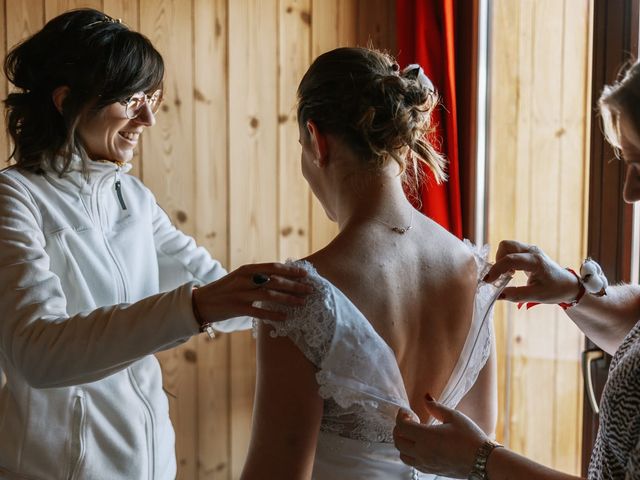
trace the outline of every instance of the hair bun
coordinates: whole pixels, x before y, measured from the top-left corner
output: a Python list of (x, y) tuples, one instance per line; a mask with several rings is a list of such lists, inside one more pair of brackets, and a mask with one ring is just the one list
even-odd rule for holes
[(443, 181), (446, 177), (444, 171), (445, 161), (429, 141), (429, 135), (433, 129), (430, 120), (431, 111), (437, 106), (438, 100), (432, 83), (419, 65), (410, 65), (400, 72), (398, 64), (390, 55), (370, 49), (360, 48), (339, 48), (322, 54), (315, 60), (303, 78), (298, 89), (298, 120), (303, 124), (309, 119), (315, 120), (321, 130), (338, 135), (364, 160), (375, 166), (381, 166), (389, 159), (394, 159), (405, 172), (410, 161), (420, 161), (433, 171), (436, 181)]
[(417, 81), (421, 86), (432, 92), (435, 92), (435, 88), (432, 82), (429, 78), (425, 73), (422, 67), (418, 64), (410, 64), (402, 70), (401, 76), (408, 79)]

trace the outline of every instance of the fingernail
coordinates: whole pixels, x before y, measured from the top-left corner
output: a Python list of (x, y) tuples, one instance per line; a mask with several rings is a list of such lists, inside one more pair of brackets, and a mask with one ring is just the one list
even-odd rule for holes
[(500, 299), (505, 299), (506, 297), (507, 296), (503, 293), (500, 293), (497, 298)]
[(426, 393), (425, 397), (426, 401), (430, 402), (434, 402), (435, 401), (431, 395), (429, 394), (431, 393)]

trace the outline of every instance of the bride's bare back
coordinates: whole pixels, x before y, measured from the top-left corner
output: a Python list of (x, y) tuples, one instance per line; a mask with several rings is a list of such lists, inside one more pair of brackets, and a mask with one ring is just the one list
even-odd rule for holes
[(412, 409), (426, 422), (427, 416), (423, 401), (427, 392), (437, 399), (453, 371), (468, 334), (472, 318), (473, 302), (477, 284), (476, 263), (469, 249), (459, 240), (429, 219), (417, 213), (412, 229), (402, 236), (383, 224), (370, 221), (346, 230), (330, 245), (308, 258), (320, 273), (341, 290), (357, 307), (394, 351), (402, 374)]

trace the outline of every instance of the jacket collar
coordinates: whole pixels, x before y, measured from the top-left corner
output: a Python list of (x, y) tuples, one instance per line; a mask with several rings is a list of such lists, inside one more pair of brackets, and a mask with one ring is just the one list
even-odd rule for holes
[[(61, 178), (47, 161), (43, 169), (48, 177), (53, 179), (57, 184), (70, 184), (79, 189), (84, 193), (89, 193), (96, 184), (107, 176), (119, 173), (126, 173), (130, 171), (133, 166), (128, 162), (122, 163), (118, 163), (106, 160), (89, 160), (83, 170), (83, 161), (79, 155), (73, 154), (68, 170)], [(62, 167), (64, 161), (62, 157), (58, 157), (53, 161)]]

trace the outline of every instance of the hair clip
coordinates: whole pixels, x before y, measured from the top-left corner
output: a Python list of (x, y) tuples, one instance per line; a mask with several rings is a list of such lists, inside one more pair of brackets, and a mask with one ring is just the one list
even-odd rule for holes
[(419, 64), (410, 64), (402, 70), (401, 76), (411, 79), (416, 80), (424, 87), (430, 91), (434, 93), (435, 88), (431, 80), (427, 77), (422, 68)]
[(124, 25), (121, 19), (119, 18), (115, 18), (105, 15), (103, 19), (93, 22), (85, 26), (84, 28), (89, 28), (99, 24), (106, 23), (113, 23), (122, 24)]

